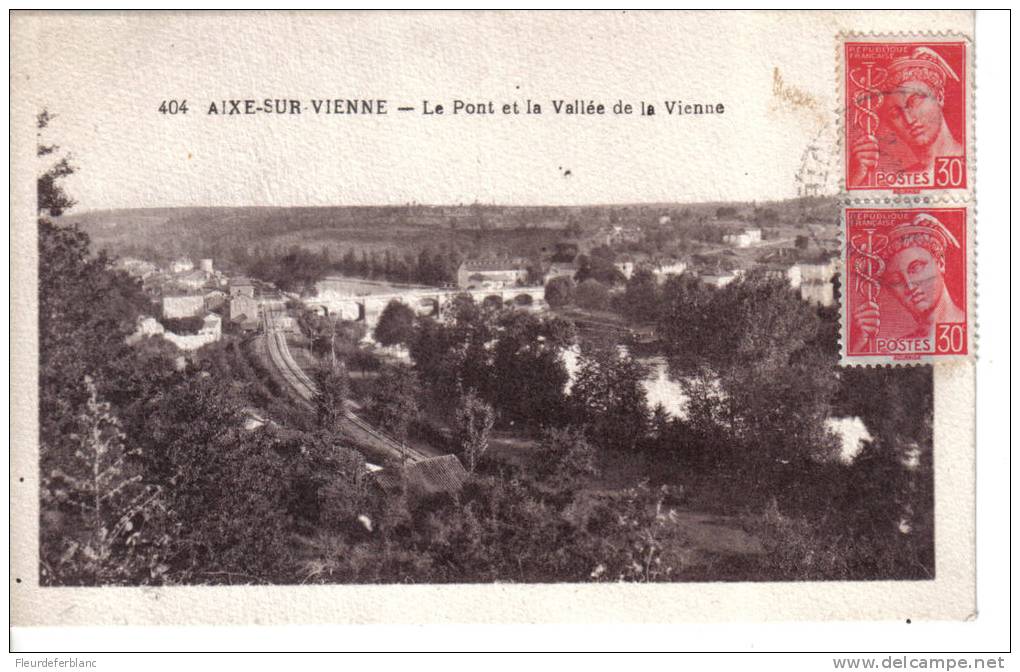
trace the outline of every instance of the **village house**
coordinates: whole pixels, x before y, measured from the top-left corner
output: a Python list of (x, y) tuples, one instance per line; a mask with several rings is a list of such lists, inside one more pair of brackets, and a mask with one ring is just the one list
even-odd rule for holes
[(762, 230), (759, 228), (748, 228), (743, 231), (738, 233), (727, 234), (723, 236), (723, 242), (738, 248), (745, 248), (762, 242)]
[(180, 288), (187, 290), (196, 290), (201, 289), (207, 285), (209, 278), (202, 270), (192, 270), (174, 276), (173, 280), (173, 284)]
[(214, 313), (208, 313), (203, 319), (203, 323), (198, 333), (201, 335), (214, 336), (218, 341), (222, 334), (222, 318), (218, 315)]
[(794, 289), (799, 289), (802, 282), (802, 278), (799, 266), (795, 264), (790, 265), (779, 263), (760, 264), (759, 268), (763, 269), (768, 277), (780, 279), (785, 281)]
[(599, 231), (598, 237), (606, 246), (611, 246), (615, 244), (636, 243), (642, 240), (642, 233), (641, 229), (637, 227), (617, 225), (612, 225)]
[(659, 261), (652, 266), (651, 270), (658, 283), (663, 283), (671, 276), (678, 276), (683, 274), (687, 269), (687, 265), (684, 261), (673, 259), (667, 259)]
[(165, 319), (175, 319), (200, 316), (205, 312), (205, 297), (201, 294), (190, 295), (164, 296), (162, 299), (162, 314)]
[(838, 268), (838, 261), (836, 257), (832, 257), (824, 261), (806, 262), (798, 262), (797, 265), (799, 269), (801, 277), (804, 282), (819, 283), (830, 283)]
[(799, 262), (796, 266), (799, 270), (802, 282), (800, 286), (801, 299), (813, 304), (826, 307), (833, 305), (835, 301), (833, 279), (838, 270), (838, 260), (835, 256), (824, 260)]
[(116, 260), (114, 264), (114, 268), (124, 271), (134, 277), (144, 280), (153, 275), (157, 270), (156, 264), (136, 258), (124, 257)]
[(239, 276), (230, 280), (229, 285), (229, 294), (231, 298), (238, 297), (255, 297), (255, 286), (253, 281), (248, 278), (243, 276)]
[(575, 263), (571, 262), (567, 263), (563, 262), (552, 262), (546, 272), (544, 280), (547, 284), (551, 280), (560, 277), (567, 277), (573, 279), (579, 269)]
[(741, 269), (730, 271), (718, 271), (705, 273), (700, 276), (700, 280), (705, 284), (717, 288), (722, 288), (736, 280), (744, 275), (744, 271)]
[(224, 291), (217, 289), (212, 289), (204, 293), (205, 306), (207, 310), (216, 310), (222, 307), (226, 304), (227, 295)]
[(828, 307), (834, 305), (835, 301), (834, 292), (834, 285), (830, 282), (822, 283), (806, 282), (800, 285), (800, 293), (801, 299), (811, 304), (824, 307)]
[(233, 295), (230, 300), (229, 317), (230, 321), (247, 320), (257, 320), (259, 315), (259, 306), (257, 300), (250, 296), (242, 294), (237, 295)]
[(190, 259), (182, 258), (171, 262), (169, 269), (171, 273), (176, 274), (185, 273), (194, 269), (194, 264)]
[(488, 260), (466, 261), (461, 264), (457, 272), (457, 286), (462, 289), (503, 288), (526, 284), (528, 276), (527, 264), (524, 260), (516, 259)]

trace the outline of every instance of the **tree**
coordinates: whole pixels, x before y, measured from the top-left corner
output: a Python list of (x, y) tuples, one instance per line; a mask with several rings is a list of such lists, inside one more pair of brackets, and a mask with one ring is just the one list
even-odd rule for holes
[[(796, 294), (783, 279), (752, 273), (718, 291), (698, 290), (685, 281), (676, 284), (663, 324), (662, 333), (674, 368), (694, 369), (704, 390), (689, 390), (706, 403), (692, 405), (687, 422), (712, 427), (698, 432), (715, 436), (714, 442), (727, 448), (736, 464), (752, 479), (778, 469), (778, 465), (831, 456), (834, 444), (823, 422), (830, 414), (837, 383), (831, 355), (818, 345), (818, 334), (822, 326), (816, 311)], [(675, 360), (689, 360), (684, 368)]]
[(469, 472), (474, 473), (478, 463), (488, 449), (489, 439), (495, 420), (495, 416), (492, 407), (477, 397), (473, 391), (468, 391), (462, 398), (455, 415), (456, 423), (456, 439), (467, 461)]
[(590, 278), (581, 282), (578, 286), (575, 292), (575, 301), (581, 307), (593, 310), (603, 310), (607, 308), (609, 303), (609, 292), (606, 286), (594, 278)]
[(592, 249), (589, 255), (578, 255), (577, 262), (579, 267), (575, 277), (578, 282), (582, 283), (589, 279), (594, 279), (605, 285), (614, 286), (626, 282), (626, 278), (623, 274), (615, 265), (616, 253), (607, 246), (603, 245)]
[[(519, 422), (534, 426), (562, 424), (566, 419), (565, 389), (569, 376), (562, 358), (562, 351), (574, 343), (574, 330), (570, 323), (560, 318), (541, 317), (533, 313), (520, 311), (509, 311), (499, 316), (494, 343), (487, 351), (491, 353), (491, 365), (486, 372), (488, 386), (476, 389), (499, 411), (501, 422), (509, 424)], [(469, 388), (465, 377), (465, 388)]]
[(384, 367), (379, 375), (372, 397), (372, 411), (380, 427), (402, 443), (406, 441), (410, 426), (418, 417), (421, 391), (417, 376), (411, 367), (399, 365)]
[(350, 381), (346, 370), (342, 365), (324, 367), (316, 372), (314, 378), (317, 390), (313, 400), (319, 427), (327, 431), (338, 432), (345, 415), (345, 404), (350, 395)]
[(545, 289), (545, 299), (549, 306), (553, 308), (558, 308), (572, 303), (574, 299), (575, 284), (572, 278), (564, 276), (561, 276), (550, 279), (546, 284)]
[(339, 315), (321, 315), (313, 311), (308, 310), (300, 313), (298, 320), (298, 326), (310, 342), (312, 351), (321, 355), (328, 354), (330, 363), (333, 367), (338, 364), (337, 355), (338, 346), (344, 350), (349, 357), (358, 347), (366, 332), (366, 328), (362, 322), (342, 319)]
[(75, 434), (68, 437), (77, 444), (73, 454), (58, 462), (48, 454), (53, 446), (44, 443), (40, 451), (47, 456), (41, 476), (40, 501), (43, 517), (40, 545), (41, 582), (45, 585), (92, 585), (161, 583), (168, 570), (165, 504), (160, 487), (144, 483), (136, 461), (141, 451), (126, 447), (119, 422), (107, 403), (100, 400), (95, 383), (88, 376), (85, 381), (88, 397)]
[(411, 343), (415, 335), (414, 327), (415, 319), (415, 313), (410, 307), (396, 300), (391, 300), (384, 308), (374, 332), (375, 339), (384, 346), (397, 345), (407, 345)]
[(714, 321), (720, 313), (712, 288), (706, 286), (693, 274), (685, 273), (678, 276), (672, 276), (667, 279), (661, 291), (661, 304), (659, 312), (658, 332), (671, 365), (678, 370), (689, 364), (696, 365), (707, 360), (716, 361), (719, 352), (725, 350), (725, 345), (719, 345), (725, 334)]
[(636, 270), (627, 283), (623, 299), (623, 305), (626, 315), (634, 320), (641, 322), (653, 322), (658, 318), (660, 302), (659, 287), (655, 277), (650, 269), (642, 267)]
[[(65, 191), (59, 181), (75, 172), (70, 156), (64, 156), (39, 176), (37, 180), (37, 204), (39, 213), (48, 215), (52, 217), (59, 217), (64, 211), (74, 206), (75, 202)], [(60, 147), (52, 144), (48, 145), (42, 142), (42, 131), (47, 128), (56, 115), (52, 115), (44, 109), (37, 117), (38, 140), (37, 147), (37, 155), (41, 157), (50, 155), (58, 151)]]
[(578, 478), (598, 475), (597, 454), (594, 447), (578, 427), (568, 427), (560, 429), (549, 429), (542, 436), (540, 456), (537, 461), (538, 468), (536, 472), (539, 478), (558, 482), (562, 484), (575, 484)]
[(621, 354), (616, 349), (584, 348), (581, 353), (578, 364), (578, 369), (571, 391), (571, 399), (576, 423), (587, 428), (587, 435), (595, 442), (606, 448), (633, 449), (648, 431), (648, 417), (647, 398), (643, 383), (645, 372), (642, 366), (628, 354)]
[(458, 387), (460, 358), (455, 350), (456, 343), (451, 329), (431, 317), (419, 317), (414, 339), (410, 345), (410, 354), (421, 381), (425, 383), (434, 398), (439, 400), (455, 398)]

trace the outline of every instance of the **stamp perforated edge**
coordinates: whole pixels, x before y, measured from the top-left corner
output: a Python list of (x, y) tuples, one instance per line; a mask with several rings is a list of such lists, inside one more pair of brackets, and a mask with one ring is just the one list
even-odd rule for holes
[[(839, 326), (839, 364), (843, 367), (873, 368), (927, 366), (943, 367), (956, 365), (962, 362), (974, 362), (977, 357), (976, 289), (975, 274), (976, 251), (975, 228), (975, 209), (973, 203), (930, 203), (917, 206), (892, 206), (887, 204), (877, 205), (856, 202), (848, 198), (841, 198), (839, 210), (839, 238), (840, 242), (839, 285), (836, 289)], [(849, 268), (847, 261), (846, 210), (869, 209), (881, 209), (893, 211), (908, 209), (924, 209), (925, 205), (945, 209), (963, 209), (965, 213), (966, 248), (965, 253), (966, 266), (967, 326), (967, 354), (956, 354), (923, 355), (915, 359), (899, 359), (889, 356), (856, 356), (848, 354), (848, 328), (845, 317), (844, 302), (847, 295)]]
[[(853, 205), (881, 207), (889, 206), (914, 207), (937, 204), (952, 204), (969, 205), (973, 203), (976, 190), (975, 94), (976, 74), (974, 40), (972, 34), (947, 30), (943, 31), (893, 32), (873, 32), (841, 31), (837, 33), (834, 45), (836, 104), (835, 111), (837, 135), (838, 186), (841, 200), (850, 200)], [(845, 129), (846, 110), (842, 102), (846, 100), (844, 46), (847, 41), (870, 42), (912, 41), (945, 42), (956, 41), (965, 43), (965, 67), (968, 80), (965, 89), (965, 119), (967, 187), (963, 189), (929, 189), (917, 194), (896, 194), (890, 189), (847, 189)]]

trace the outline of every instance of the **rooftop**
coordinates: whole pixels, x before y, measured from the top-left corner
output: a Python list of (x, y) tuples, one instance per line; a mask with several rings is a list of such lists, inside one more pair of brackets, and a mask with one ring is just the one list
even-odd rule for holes
[(373, 474), (377, 484), (387, 493), (399, 492), (406, 478), (407, 490), (418, 495), (432, 495), (441, 493), (452, 494), (460, 491), (469, 474), (457, 457), (451, 454), (427, 459), (401, 467), (390, 467)]
[(513, 271), (522, 270), (527, 267), (527, 262), (520, 259), (487, 259), (485, 260), (476, 260), (466, 261), (462, 263), (462, 269), (474, 271)]

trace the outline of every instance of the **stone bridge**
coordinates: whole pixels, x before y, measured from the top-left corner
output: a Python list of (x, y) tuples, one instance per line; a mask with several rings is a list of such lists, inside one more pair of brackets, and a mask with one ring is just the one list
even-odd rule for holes
[(469, 295), (478, 303), (500, 307), (515, 306), (523, 308), (542, 309), (546, 307), (543, 286), (531, 287), (515, 287), (484, 289), (409, 289), (393, 293), (362, 295), (347, 295), (327, 293), (303, 299), (306, 307), (350, 320), (363, 321), (369, 330), (374, 329), (382, 312), (389, 303), (394, 300), (410, 307), (418, 314), (438, 317), (446, 305), (457, 295)]

